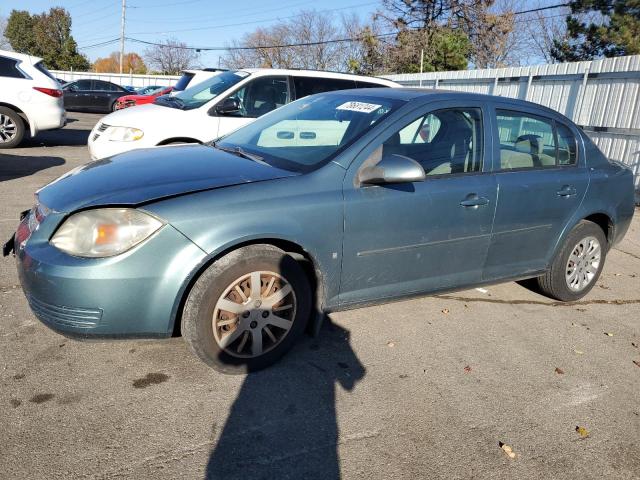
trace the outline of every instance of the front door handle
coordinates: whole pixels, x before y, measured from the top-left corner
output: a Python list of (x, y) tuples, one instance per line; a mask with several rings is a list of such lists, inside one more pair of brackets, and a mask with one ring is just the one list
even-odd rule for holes
[(460, 205), (467, 208), (472, 208), (476, 209), (480, 206), (488, 205), (489, 201), (486, 197), (479, 196), (474, 193), (466, 195), (465, 199), (460, 202)]
[(561, 197), (571, 197), (576, 195), (577, 191), (575, 187), (571, 185), (564, 185), (558, 192), (557, 190), (557, 195)]

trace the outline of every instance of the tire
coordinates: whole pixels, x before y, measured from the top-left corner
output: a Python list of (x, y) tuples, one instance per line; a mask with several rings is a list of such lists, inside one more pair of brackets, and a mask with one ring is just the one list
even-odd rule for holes
[(0, 107), (0, 149), (7, 149), (17, 147), (23, 139), (25, 132), (25, 124), (22, 118), (12, 109), (4, 107)]
[(117, 100), (112, 103), (110, 108), (110, 112), (115, 112), (117, 111), (116, 106)]
[[(193, 352), (209, 366), (223, 373), (236, 374), (260, 370), (273, 364), (292, 347), (296, 340), (303, 334), (311, 312), (311, 293), (309, 281), (300, 263), (280, 249), (269, 245), (250, 245), (231, 252), (218, 260), (206, 269), (192, 286), (184, 306), (181, 327), (181, 334)], [(260, 295), (252, 294), (252, 286), (256, 278), (260, 278)], [(228, 310), (220, 309), (221, 304), (232, 309)], [(277, 295), (284, 297), (277, 301)]]
[[(604, 266), (608, 247), (607, 240), (603, 231), (598, 225), (590, 221), (582, 220), (570, 232), (547, 273), (537, 278), (538, 285), (542, 293), (555, 299), (566, 302), (576, 301), (584, 297), (596, 284)], [(597, 262), (593, 261), (599, 253)]]

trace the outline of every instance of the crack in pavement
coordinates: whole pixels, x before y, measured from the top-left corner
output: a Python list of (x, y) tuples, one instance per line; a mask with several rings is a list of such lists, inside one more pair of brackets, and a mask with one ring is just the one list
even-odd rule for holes
[(455, 296), (449, 295), (437, 295), (433, 297), (444, 300), (450, 300), (462, 302), (479, 302), (499, 304), (524, 305), (536, 305), (552, 307), (569, 307), (574, 306), (597, 305), (603, 304), (606, 305), (619, 305), (640, 304), (640, 299), (629, 299), (609, 300), (601, 299), (571, 302), (562, 302), (560, 301), (550, 302), (531, 300), (505, 300), (489, 298)]
[(640, 256), (633, 253), (617, 248), (612, 249), (615, 250), (630, 256), (636, 259), (640, 260)]

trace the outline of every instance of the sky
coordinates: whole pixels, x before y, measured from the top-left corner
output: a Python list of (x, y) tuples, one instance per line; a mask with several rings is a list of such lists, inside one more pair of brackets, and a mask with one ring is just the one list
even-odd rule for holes
[[(306, 8), (318, 11), (330, 11), (337, 15), (354, 12), (364, 19), (371, 15), (381, 4), (381, 0), (325, 0), (313, 3), (308, 0), (244, 0), (240, 1), (202, 0), (127, 0), (125, 36), (155, 42), (174, 37), (190, 46), (201, 47), (222, 47), (261, 26), (265, 26), (290, 18)], [(0, 16), (8, 17), (12, 8), (26, 9), (31, 13), (46, 11), (53, 6), (61, 6), (70, 12), (72, 19), (72, 33), (82, 53), (86, 54), (91, 61), (119, 50), (119, 42), (104, 46), (90, 47), (93, 45), (120, 37), (121, 12), (122, 0), (58, 0), (54, 2), (39, 0), (22, 0), (19, 4), (0, 2)], [(219, 57), (225, 52), (201, 52), (200, 61), (203, 67), (218, 67)], [(143, 52), (146, 47), (133, 43), (125, 43), (125, 51)]]

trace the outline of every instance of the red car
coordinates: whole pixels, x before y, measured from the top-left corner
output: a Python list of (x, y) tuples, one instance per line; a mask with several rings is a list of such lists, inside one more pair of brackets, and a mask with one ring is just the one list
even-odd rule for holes
[(114, 110), (118, 110), (134, 106), (143, 104), (152, 103), (158, 96), (169, 94), (173, 89), (173, 87), (161, 87), (148, 94), (143, 95), (139, 94), (128, 95), (120, 97), (116, 102), (114, 106)]

